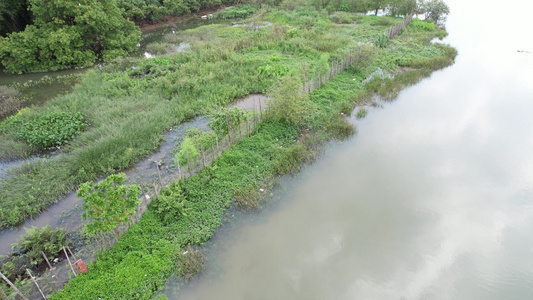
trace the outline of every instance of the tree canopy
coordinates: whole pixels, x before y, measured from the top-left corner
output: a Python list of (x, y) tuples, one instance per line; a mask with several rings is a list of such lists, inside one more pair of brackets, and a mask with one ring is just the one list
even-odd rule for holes
[(115, 0), (28, 0), (33, 19), (33, 25), (27, 25), (24, 31), (11, 33), (6, 38), (0, 39), (0, 59), (6, 70), (15, 73), (52, 70), (76, 67), (83, 67), (91, 65), (97, 60), (108, 61), (117, 57), (122, 56), (135, 49), (136, 45), (140, 40), (140, 31), (134, 23), (124, 18)]
[(83, 207), (84, 211), (82, 217), (91, 221), (87, 225), (87, 232), (92, 235), (99, 232), (109, 232), (114, 230), (120, 225), (130, 220), (129, 218), (135, 214), (135, 209), (140, 201), (138, 198), (141, 190), (139, 186), (134, 184), (127, 186), (124, 184), (126, 177), (124, 173), (120, 173), (109, 176), (95, 185), (91, 182), (87, 182), (81, 185), (76, 195), (82, 198), (84, 203)]
[(24, 29), (26, 25), (31, 23), (31, 13), (27, 10), (28, 6), (28, 0), (0, 0), (0, 36), (4, 36), (12, 32), (16, 32), (20, 31)]

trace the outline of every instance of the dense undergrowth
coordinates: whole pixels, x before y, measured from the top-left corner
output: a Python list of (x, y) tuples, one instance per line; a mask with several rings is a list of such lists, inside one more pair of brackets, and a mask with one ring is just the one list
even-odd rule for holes
[[(350, 49), (356, 49), (367, 60), (372, 58), (372, 63), (359, 71), (359, 79), (363, 80), (379, 66), (389, 72), (394, 72), (399, 66), (423, 68), (433, 63), (435, 57), (443, 57), (447, 48), (427, 43), (436, 35), (441, 35), (442, 30), (425, 31), (411, 26), (397, 39), (393, 39), (388, 47), (382, 50), (370, 45), (370, 41), (392, 24), (402, 21), (397, 18), (354, 15), (357, 24), (341, 25), (333, 24), (326, 15), (311, 8), (300, 8), (293, 11), (274, 10), (270, 12), (258, 11), (262, 18), (275, 24), (257, 29), (249, 27), (232, 27), (228, 25), (210, 25), (186, 31), (181, 36), (191, 43), (191, 51), (148, 59), (123, 59), (100, 70), (94, 70), (87, 72), (72, 92), (49, 101), (41, 110), (29, 109), (18, 115), (23, 124), (34, 122), (42, 114), (55, 113), (82, 114), (90, 127), (62, 148), (69, 154), (52, 161), (33, 163), (14, 170), (9, 178), (0, 183), (0, 228), (9, 227), (37, 214), (85, 181), (126, 168), (154, 151), (161, 142), (162, 133), (172, 127), (198, 115), (206, 114), (250, 93), (265, 92), (281, 77), (287, 74), (301, 76), (304, 68), (308, 79), (319, 73), (327, 73), (332, 60), (343, 55)], [(18, 127), (0, 134), (0, 159), (9, 159), (38, 150), (17, 137)], [(204, 40), (207, 32), (211, 39)]]
[[(328, 16), (311, 8), (299, 8), (292, 11), (257, 12), (274, 25), (255, 29), (219, 25), (187, 31), (183, 34), (191, 41), (191, 51), (144, 60), (122, 60), (99, 71), (90, 71), (70, 94), (57, 98), (46, 105), (46, 111), (82, 112), (91, 126), (67, 146), (68, 155), (54, 161), (34, 163), (17, 170), (0, 185), (0, 226), (5, 227), (19, 223), (27, 217), (36, 214), (82, 182), (125, 168), (152, 152), (161, 143), (161, 133), (172, 126), (201, 114), (206, 114), (252, 92), (265, 92), (275, 83), (286, 78), (308, 78), (328, 72), (331, 61), (351, 50), (355, 50), (361, 59), (318, 89), (309, 94), (307, 113), (294, 124), (281, 118), (267, 117), (255, 129), (255, 134), (238, 142), (199, 174), (171, 185), (164, 194), (167, 198), (176, 196), (181, 208), (174, 213), (167, 209), (169, 201), (155, 200), (139, 222), (131, 227), (113, 247), (105, 251), (89, 266), (90, 272), (71, 281), (54, 299), (149, 299), (175, 269), (178, 252), (189, 244), (201, 244), (208, 240), (222, 221), (224, 212), (236, 198), (246, 194), (279, 175), (296, 171), (306, 162), (314, 158), (316, 145), (332, 137), (348, 137), (355, 129), (340, 115), (350, 113), (354, 106), (369, 103), (374, 92), (391, 99), (404, 87), (453, 62), (456, 53), (452, 48), (429, 43), (435, 36), (444, 35), (443, 30), (410, 26), (398, 37), (391, 40), (385, 48), (375, 47), (370, 43), (390, 25), (402, 21), (395, 18), (353, 15), (356, 24), (340, 25), (332, 23)], [(0, 137), (15, 145), (23, 143), (7, 132)], [(38, 115), (31, 111), (22, 114), (22, 120), (30, 121)], [(273, 71), (286, 66), (286, 72), (264, 72), (268, 65)], [(208, 31), (213, 37), (206, 41), (201, 37)], [(371, 76), (381, 71), (389, 76)]]

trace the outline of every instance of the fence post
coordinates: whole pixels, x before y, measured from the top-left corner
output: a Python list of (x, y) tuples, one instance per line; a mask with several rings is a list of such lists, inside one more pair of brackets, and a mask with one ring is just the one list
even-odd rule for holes
[(29, 269), (26, 268), (26, 270), (31, 279), (35, 285), (42, 296), (44, 300), (48, 299), (46, 297), (40, 288), (34, 277), (32, 275)]
[(11, 281), (0, 272), (0, 276), (7, 284), (13, 288), (22, 299), (27, 300), (29, 299), (27, 298), (15, 287)]
[(206, 164), (205, 159), (205, 154), (203, 145), (201, 145), (201, 149), (203, 162), (203, 166), (205, 169)]
[(178, 172), (179, 180), (181, 180), (182, 179), (180, 166), (179, 157), (177, 154), (176, 157)]
[(249, 115), (247, 112), (246, 121), (247, 131), (247, 135), (249, 138), (250, 134), (249, 119)]
[(188, 149), (186, 149), (187, 161), (188, 168), (190, 177), (192, 176), (192, 173), (190, 164), (190, 160), (189, 156)]
[(154, 180), (152, 180), (154, 192), (155, 192), (156, 197), (158, 197), (158, 193), (156, 185)]
[(221, 155), (220, 154), (219, 145), (218, 139), (218, 135), (215, 131), (216, 142), (217, 156)]
[(75, 277), (77, 277), (77, 275), (72, 266), (72, 264), (68, 255), (66, 251), (64, 246), (63, 245), (63, 249), (67, 259), (69, 265)]
[(158, 174), (160, 184), (160, 188), (163, 188), (161, 176), (159, 167), (159, 163), (156, 163), (156, 167)]
[(259, 119), (261, 122), (262, 116), (262, 110), (261, 101), (262, 100), (258, 99), (259, 107), (259, 113), (260, 111)]
[(229, 117), (227, 114), (226, 117), (228, 130), (228, 134), (229, 146), (233, 145), (232, 144), (231, 135), (231, 129), (230, 124)]

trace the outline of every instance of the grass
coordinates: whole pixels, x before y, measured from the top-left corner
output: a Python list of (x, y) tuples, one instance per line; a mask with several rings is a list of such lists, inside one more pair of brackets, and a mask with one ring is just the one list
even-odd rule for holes
[[(428, 44), (427, 40), (440, 33), (436, 31), (406, 30), (383, 50), (368, 45), (377, 34), (382, 32), (393, 22), (399, 23), (402, 19), (354, 16), (358, 24), (340, 25), (332, 23), (326, 14), (310, 8), (298, 8), (290, 12), (274, 9), (269, 13), (264, 13), (264, 20), (275, 23), (256, 31), (239, 28), (234, 29), (228, 25), (211, 25), (187, 31), (182, 35), (191, 45), (191, 51), (148, 59), (135, 59), (121, 60), (102, 69), (87, 72), (71, 93), (55, 98), (38, 111), (33, 108), (21, 116), (24, 121), (34, 120), (42, 113), (82, 113), (89, 125), (88, 129), (80, 134), (62, 149), (65, 155), (51, 161), (34, 163), (20, 168), (0, 184), (0, 229), (19, 224), (28, 217), (35, 216), (83, 182), (127, 168), (154, 151), (161, 143), (162, 133), (172, 127), (196, 116), (208, 113), (250, 93), (264, 92), (285, 74), (302, 77), (305, 68), (309, 77), (328, 72), (332, 61), (350, 49), (357, 49), (363, 60), (354, 66), (358, 72), (341, 74), (308, 97), (315, 106), (304, 126), (313, 130), (326, 127), (329, 131), (317, 135), (347, 137), (355, 131), (338, 116), (355, 105), (366, 103), (369, 93), (360, 82), (379, 67), (394, 74), (400, 66), (414, 68), (419, 72), (394, 77), (393, 81), (379, 83), (392, 95), (400, 86), (426, 75), (434, 68), (450, 63), (446, 56), (454, 53), (446, 47)], [(0, 133), (0, 160), (14, 155), (27, 156), (36, 150), (18, 139), (13, 133)], [(296, 144), (295, 148), (281, 148), (289, 164), (275, 160), (269, 167), (280, 172), (291, 172), (302, 162), (299, 157), (307, 148)], [(261, 66), (286, 66), (284, 72), (260, 72)], [(251, 138), (249, 142), (241, 142), (251, 148), (250, 155), (256, 156), (257, 147), (247, 143), (262, 143)], [(221, 207), (232, 201), (234, 186), (230, 187)], [(202, 242), (209, 234), (205, 233), (189, 241)], [(176, 248), (165, 245), (163, 252), (171, 255)], [(164, 238), (163, 234), (152, 237), (157, 241)], [(282, 145), (269, 143), (265, 147), (278, 147)], [(292, 140), (299, 138), (289, 129)], [(209, 225), (205, 232), (210, 232), (214, 228)], [(218, 213), (208, 218), (218, 219)], [(158, 257), (155, 264), (162, 262)]]
[[(345, 135), (334, 130), (340, 114), (348, 102), (353, 106), (369, 102), (368, 92), (361, 82), (352, 79), (364, 76), (365, 69), (361, 69), (356, 72), (352, 69), (341, 73), (330, 81), (311, 93), (308, 97), (315, 107), (315, 113), (308, 118), (310, 131), (304, 130), (296, 126), (267, 118), (260, 123), (255, 134), (240, 141), (215, 160), (213, 164), (194, 176), (179, 183), (181, 197), (186, 199), (185, 208), (188, 214), (177, 216), (173, 222), (164, 222), (154, 209), (149, 209), (137, 224), (133, 225), (122, 237), (116, 245), (102, 253), (89, 267), (91, 272), (70, 282), (65, 288), (51, 299), (93, 298), (98, 297), (104, 299), (149, 299), (163, 285), (165, 280), (175, 269), (173, 262), (180, 260), (180, 253), (189, 244), (203, 244), (212, 236), (213, 231), (221, 224), (225, 210), (235, 201), (246, 209), (257, 209), (265, 198), (261, 190), (262, 182), (271, 180), (279, 175), (298, 171), (301, 166), (316, 157), (316, 146), (325, 140), (334, 137), (341, 138)], [(194, 258), (192, 262), (187, 262), (177, 268), (185, 277), (184, 268), (196, 270), (195, 263), (203, 260)], [(178, 185), (172, 185), (167, 188), (173, 188)]]

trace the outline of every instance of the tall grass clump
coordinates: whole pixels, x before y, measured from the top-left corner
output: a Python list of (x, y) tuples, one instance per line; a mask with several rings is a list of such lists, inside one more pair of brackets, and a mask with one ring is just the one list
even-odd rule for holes
[(6, 86), (0, 85), (0, 120), (5, 117), (15, 112), (20, 109), (24, 101), (20, 94), (16, 89)]
[(224, 9), (221, 11), (214, 14), (214, 18), (221, 19), (226, 19), (245, 18), (249, 16), (255, 12), (256, 10), (254, 7), (248, 4), (242, 4), (240, 5), (232, 6)]

